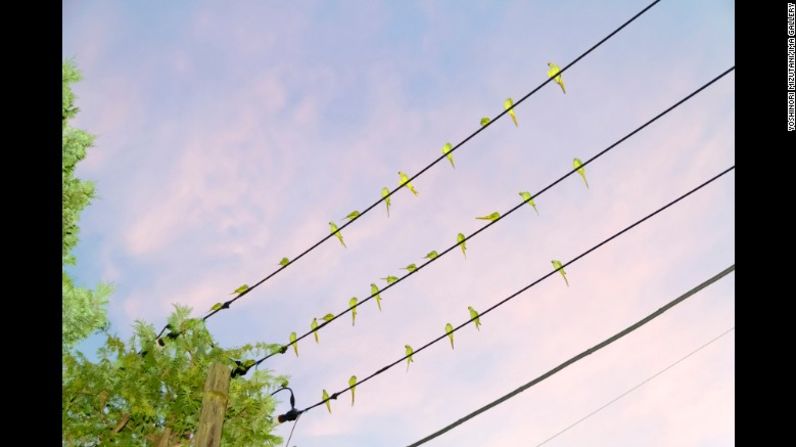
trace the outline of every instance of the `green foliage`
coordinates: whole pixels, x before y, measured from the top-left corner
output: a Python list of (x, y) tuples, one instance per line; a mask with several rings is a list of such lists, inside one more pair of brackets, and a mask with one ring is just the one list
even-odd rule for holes
[[(175, 338), (163, 337), (165, 345), (158, 347), (154, 327), (137, 321), (134, 335), (127, 344), (115, 336), (108, 335), (105, 345), (99, 350), (99, 362), (91, 363), (80, 353), (67, 353), (64, 358), (63, 389), (63, 441), (68, 446), (120, 445), (126, 446), (154, 444), (167, 426), (174, 435), (169, 445), (188, 445), (197, 425), (202, 401), (202, 392), (208, 369), (213, 362), (220, 362), (234, 369), (234, 360), (245, 361), (279, 349), (278, 345), (260, 343), (227, 350), (216, 347), (202, 320), (188, 318), (189, 309), (178, 306), (169, 320), (169, 327), (181, 335)], [(221, 445), (248, 446), (275, 446), (282, 442), (279, 437), (270, 434), (276, 422), (272, 417), (276, 401), (269, 394), (287, 381), (286, 377), (275, 377), (268, 371), (251, 369), (246, 376), (232, 379)], [(114, 428), (126, 418), (128, 423), (115, 433)]]
[[(63, 241), (62, 248), (62, 260), (64, 264), (75, 265), (75, 259), (71, 254), (78, 241), (79, 228), (77, 224), (81, 213), (94, 196), (94, 185), (90, 182), (76, 178), (74, 172), (76, 164), (86, 157), (86, 151), (93, 143), (94, 137), (82, 130), (69, 127), (69, 120), (75, 116), (78, 110), (74, 104), (75, 97), (69, 85), (80, 80), (80, 74), (72, 62), (65, 62), (62, 67), (63, 106), (62, 137), (62, 217), (63, 221), (62, 232)], [(101, 284), (94, 290), (77, 287), (71, 277), (64, 271), (62, 276), (63, 324), (63, 348), (68, 349), (76, 343), (107, 324), (106, 307), (111, 288), (109, 284)]]
[[(123, 446), (155, 445), (167, 427), (173, 433), (168, 446), (188, 446), (198, 423), (206, 375), (212, 362), (220, 362), (234, 369), (238, 360), (250, 367), (254, 359), (282, 347), (263, 343), (222, 350), (216, 346), (201, 319), (192, 319), (188, 308), (178, 306), (168, 321), (169, 332), (162, 337), (163, 346), (157, 342), (154, 327), (142, 322), (136, 322), (134, 335), (127, 343), (108, 333), (106, 304), (112, 287), (101, 283), (93, 290), (78, 287), (64, 269), (62, 276), (63, 315), (62, 420), (63, 445), (84, 447), (112, 445)], [(275, 423), (272, 417), (275, 403), (269, 392), (288, 383), (286, 377), (275, 377), (266, 370), (251, 370), (246, 375), (231, 380), (222, 445), (247, 446), (276, 446), (282, 439), (270, 434)], [(85, 158), (87, 149), (93, 145), (94, 137), (82, 130), (71, 128), (69, 122), (78, 112), (70, 85), (80, 79), (80, 74), (70, 61), (63, 64), (63, 263), (75, 265), (75, 260), (71, 253), (78, 242), (78, 222), (80, 214), (94, 196), (94, 184), (73, 176), (77, 163)], [(98, 329), (104, 330), (107, 337), (105, 344), (98, 350), (98, 362), (91, 362), (81, 353), (69, 348)]]

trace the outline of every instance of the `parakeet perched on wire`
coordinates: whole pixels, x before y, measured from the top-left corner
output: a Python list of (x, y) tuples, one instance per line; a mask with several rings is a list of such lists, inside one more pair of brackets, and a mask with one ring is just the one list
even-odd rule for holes
[(490, 122), (490, 118), (488, 117), (482, 117), (480, 121), (480, 125), (483, 126), (487, 125)]
[(375, 298), (379, 311), (381, 311), (381, 304), (380, 290), (376, 284), (372, 283), (370, 284), (371, 288), (371, 295)]
[(589, 188), (585, 173), (585, 169), (583, 166), (583, 164), (580, 159), (574, 157), (573, 162), (573, 167), (578, 171), (576, 171), (582, 178), (588, 190), (588, 188)]
[(311, 323), (311, 329), (313, 333), (316, 343), (319, 343), (319, 336), (317, 332), (318, 325), (317, 318), (313, 318), (312, 322)]
[(352, 211), (344, 217), (349, 220), (353, 220), (354, 219), (360, 215), (360, 213), (358, 210), (354, 210)]
[(334, 315), (330, 313), (327, 313), (327, 314), (322, 317), (321, 317), (324, 321), (328, 322), (332, 320), (334, 317)]
[(249, 289), (249, 286), (247, 284), (243, 284), (232, 292), (231, 294), (234, 295), (239, 295), (245, 292)]
[(351, 404), (353, 407), (355, 400), (355, 388), (357, 383), (357, 379), (355, 375), (352, 375), (349, 379), (348, 383), (349, 383), (351, 394)]
[(453, 327), (451, 323), (446, 323), (445, 328), (446, 334), (449, 338), (452, 349), (454, 349), (454, 344)]
[(440, 255), (435, 250), (431, 250), (425, 257), (424, 255), (424, 259), (427, 259), (432, 260), (438, 256)]
[(562, 263), (558, 260), (551, 260), (552, 264), (554, 268), (558, 270), (562, 276), (568, 288), (568, 281), (566, 277), (566, 273), (563, 268)]
[(322, 401), (325, 401), (325, 404), (329, 413), (330, 415), (331, 413), (330, 397), (328, 393), (325, 389), (324, 390), (323, 388), (322, 395)]
[(520, 192), (519, 194), (523, 199), (526, 202), (536, 211), (537, 215), (539, 214), (535, 204), (533, 200), (532, 199), (532, 195), (528, 192)]
[(290, 260), (286, 257), (284, 257), (279, 261), (279, 265), (284, 267), (284, 266), (288, 265), (289, 261)]
[(352, 297), (349, 301), (349, 308), (353, 311), (351, 312), (352, 316), (352, 326), (356, 325), (355, 324), (355, 320), (357, 313), (356, 307), (358, 301), (356, 297)]
[(216, 311), (222, 309), (223, 305), (222, 303), (218, 302), (211, 306), (211, 311)]
[(298, 350), (297, 341), (296, 343), (297, 337), (296, 332), (291, 332), (290, 336), (289, 337), (290, 342), (292, 345), (296, 356), (298, 357)]
[(466, 260), (466, 242), (465, 237), (462, 233), (458, 233), (457, 236), (457, 242), (460, 246), (462, 252)]
[(452, 146), (450, 143), (446, 143), (442, 148), (442, 152), (447, 158), (454, 169), (455, 169), (455, 165), (452, 153), (451, 154)]
[(333, 233), (344, 247), (346, 247), (346, 246), (344, 242), (343, 237), (337, 226), (334, 222), (330, 221), (329, 224), (332, 235)]
[(399, 278), (396, 277), (391, 275), (389, 275), (385, 278), (379, 278), (385, 280), (388, 284), (388, 285), (398, 281)]
[(405, 344), (405, 350), (407, 358), (407, 371), (408, 373), (409, 365), (410, 363), (414, 362), (413, 357), (412, 359), (413, 351), (413, 350), (411, 346), (407, 344), (406, 346)]
[(418, 269), (417, 268), (415, 264), (414, 263), (407, 265), (408, 266), (401, 268), (411, 273), (412, 272), (413, 272)]
[(488, 220), (493, 221), (499, 218), (500, 218), (500, 213), (496, 211), (484, 216), (476, 217), (476, 219), (481, 220)]
[(471, 321), (472, 319), (474, 323), (477, 330), (480, 330), (480, 326), (481, 324), (479, 316), (479, 314), (472, 306), (468, 306), (468, 310), (470, 315)]
[(410, 182), (409, 184), (409, 178), (404, 172), (400, 171), (398, 171), (398, 172), (400, 179), (399, 185), (403, 185), (406, 184), (407, 188), (411, 191), (413, 195), (417, 196), (418, 192)]
[(550, 78), (555, 76), (554, 80), (561, 88), (564, 94), (566, 94), (566, 92), (562, 77), (559, 73), (560, 69), (555, 63), (549, 62), (547, 64), (549, 68), (547, 73)]
[(518, 124), (515, 112), (513, 108), (513, 101), (511, 98), (507, 98), (504, 102), (504, 108), (507, 110), (515, 125), (515, 127), (518, 127)]
[(385, 202), (387, 210), (387, 214), (389, 218), (390, 213), (389, 211), (391, 204), (391, 197), (388, 197), (390, 190), (386, 187), (382, 187), (381, 192), (382, 197), (385, 198)]

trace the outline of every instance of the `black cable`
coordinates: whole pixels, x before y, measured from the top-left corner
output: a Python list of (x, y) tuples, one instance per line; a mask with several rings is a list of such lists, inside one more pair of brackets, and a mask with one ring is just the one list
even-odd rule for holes
[(285, 447), (289, 447), (290, 440), (292, 439), (293, 433), (295, 429), (299, 419), (300, 419), (301, 413), (299, 413), (299, 414), (294, 421), (290, 432), (289, 437), (286, 443), (285, 442)]
[[(440, 253), (435, 257), (417, 266), (415, 270), (409, 272), (383, 288), (360, 301), (355, 305), (344, 310), (330, 319), (319, 324), (317, 328), (304, 333), (294, 341), (282, 346), (279, 350), (273, 352), (259, 359), (255, 364), (258, 365), (272, 356), (286, 352), (289, 347), (321, 329), (328, 324), (397, 284), (443, 256), (461, 245), (457, 242)], [(734, 65), (672, 105), (626, 135), (584, 162), (582, 168), (611, 150), (660, 118), (672, 111), (726, 75), (735, 69)], [(527, 201), (522, 201), (493, 221), (489, 222), (471, 234), (464, 238), (465, 242), (487, 228), (509, 215), (524, 205)], [(571, 170), (529, 198), (528, 201), (533, 200), (577, 171), (578, 168)]]
[[(230, 305), (302, 257), (336, 234), (330, 233), (301, 253), (273, 272), (230, 300), (224, 302), (220, 308), (210, 312), (201, 319), (206, 320), (214, 315), (222, 309), (228, 309)], [(390, 192), (366, 208), (361, 213), (338, 228), (338, 232), (342, 232), (342, 230), (398, 191), (408, 183), (421, 175), (444, 158), (446, 154), (443, 154)], [(657, 4), (661, 0), (655, 0), (635, 15), (598, 42), (560, 70), (558, 74), (562, 74), (569, 68), (598, 47)], [(553, 79), (550, 77), (520, 99), (511, 107), (505, 110), (487, 123), (476, 130), (463, 140), (450, 149), (450, 154), (507, 113), (515, 108), (526, 99), (532, 95)], [(165, 326), (160, 332), (158, 339), (166, 329)]]
[(736, 269), (734, 264), (680, 296), (646, 317), (596, 345), (560, 364), (547, 372), (494, 401), (470, 413), (451, 424), (416, 442), (407, 447), (416, 447), (439, 436), (483, 412), (507, 400), (550, 377), (568, 366), (593, 353), (609, 345), (632, 332), (656, 318), (668, 310)]
[(569, 430), (585, 420), (589, 418), (643, 386), (675, 366), (689, 358), (720, 339), (736, 328), (733, 326), (719, 335), (669, 365), (621, 394), (603, 405), (577, 420), (535, 446), (539, 447), (545, 444)]
[[(706, 181), (639, 220), (623, 229), (589, 249), (565, 263), (559, 268), (552, 271), (507, 297), (480, 313), (477, 317), (471, 318), (463, 323), (453, 328), (453, 330), (445, 333), (430, 341), (414, 351), (412, 355), (417, 354), (432, 345), (446, 338), (450, 334), (473, 322), (475, 319), (483, 316), (556, 273), (561, 269), (577, 261), (602, 246), (663, 211), (733, 170), (736, 167), (733, 165)], [(327, 399), (321, 401), (302, 410), (304, 412), (323, 404), (329, 400), (335, 399), (341, 394), (381, 374), (404, 361), (410, 355), (406, 355), (383, 367), (365, 378), (346, 388), (333, 394)]]

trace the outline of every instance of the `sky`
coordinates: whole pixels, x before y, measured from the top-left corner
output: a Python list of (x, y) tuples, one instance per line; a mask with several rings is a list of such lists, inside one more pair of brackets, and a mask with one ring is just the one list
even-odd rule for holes
[[(85, 287), (107, 280), (116, 286), (108, 308), (113, 331), (128, 338), (137, 319), (162, 327), (174, 303), (191, 306), (199, 316), (241, 284), (254, 283), (328, 233), (328, 223), (377, 200), (382, 186), (397, 187), (399, 169), (412, 175), (440, 155), (445, 142), (457, 143), (478, 128), (480, 117), (500, 114), (504, 98), (519, 99), (546, 79), (547, 61), (564, 66), (649, 3), (637, 1), (235, 2), (67, 1), (63, 3), (63, 57), (73, 59), (85, 78), (73, 86), (80, 111), (72, 125), (98, 136), (76, 175), (96, 182), (98, 198), (82, 213), (74, 276)], [(574, 157), (586, 160), (734, 64), (734, 2), (664, 0), (564, 73), (566, 95), (552, 82), (517, 107), (518, 128), (505, 116), (454, 152), (455, 169), (443, 160), (416, 180), (417, 198), (404, 189), (393, 195), (389, 218), (382, 204), (343, 231), (347, 248), (331, 239), (207, 322), (212, 333), (224, 347), (259, 341), (286, 343), (289, 332), (305, 333), (313, 317), (344, 311), (351, 296), (368, 297), (371, 283), (417, 262), (432, 248), (440, 252), (484, 223), (473, 217), (510, 209), (520, 201), (519, 191), (537, 192), (569, 170)], [(570, 287), (554, 275), (483, 318), (479, 332), (468, 326), (455, 334), (455, 351), (445, 340), (418, 354), (408, 371), (401, 365), (357, 388), (357, 404), (351, 408), (348, 395), (302, 416), (291, 443), (298, 446), (407, 445), (508, 392), (643, 317), (735, 262), (734, 172), (565, 269)], [(568, 260), (734, 163), (734, 77), (732, 73), (586, 167), (589, 189), (574, 175), (535, 199), (539, 215), (526, 206), (467, 242), (467, 258), (455, 250), (384, 293), (381, 313), (372, 300), (359, 308), (355, 327), (347, 315), (320, 331), (320, 345), (309, 338), (299, 343), (299, 354), (272, 357), (261, 366), (289, 376), (300, 408), (321, 400), (321, 390), (343, 390), (351, 374), (363, 377), (404, 355), (404, 344), (419, 346), (469, 318), (466, 306), (484, 309), (552, 270), (550, 259)], [(631, 335), (429, 443), (436, 446), (487, 445), (535, 445), (734, 325), (734, 272)], [(728, 446), (734, 444), (734, 332), (546, 445)], [(80, 346), (89, 354), (103, 341), (96, 335)], [(276, 432), (286, 437), (291, 426), (284, 424)]]

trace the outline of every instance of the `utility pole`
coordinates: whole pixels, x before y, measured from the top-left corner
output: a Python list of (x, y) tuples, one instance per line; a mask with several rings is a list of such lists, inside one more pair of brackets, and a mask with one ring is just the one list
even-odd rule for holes
[(204, 387), (204, 393), (196, 439), (196, 447), (220, 447), (225, 413), (228, 401), (228, 397), (230, 378), (230, 372), (229, 368), (219, 363), (214, 363), (210, 368)]

